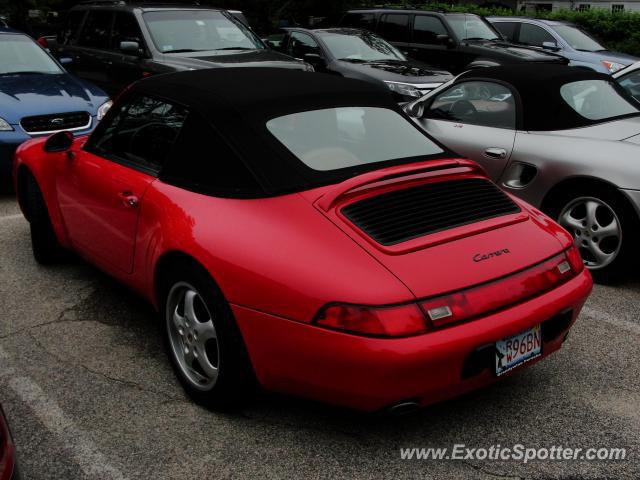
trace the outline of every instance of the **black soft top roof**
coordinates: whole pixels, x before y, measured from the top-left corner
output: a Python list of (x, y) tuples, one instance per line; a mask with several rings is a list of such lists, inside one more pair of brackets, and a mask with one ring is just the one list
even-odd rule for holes
[(581, 68), (563, 65), (541, 64), (521, 64), (502, 67), (493, 67), (483, 68), (466, 72), (459, 76), (459, 80), (480, 79), (495, 80), (511, 85), (519, 97), (520, 109), (519, 128), (532, 131), (553, 131), (584, 127), (602, 122), (602, 120), (590, 120), (580, 115), (561, 97), (560, 88), (566, 84), (586, 80), (602, 80), (610, 83), (625, 98), (637, 108), (638, 104), (608, 75)]
[(211, 124), (238, 153), (240, 158), (253, 173), (267, 196), (338, 182), (355, 175), (383, 166), (382, 164), (366, 165), (333, 171), (319, 171), (309, 168), (299, 160), (267, 130), (266, 122), (273, 118), (299, 112), (338, 107), (365, 106), (391, 109), (405, 116), (386, 88), (371, 83), (324, 74), (277, 68), (244, 67), (240, 68), (215, 68), (153, 76), (135, 83), (130, 89), (131, 93), (139, 92), (177, 102), (198, 113)]

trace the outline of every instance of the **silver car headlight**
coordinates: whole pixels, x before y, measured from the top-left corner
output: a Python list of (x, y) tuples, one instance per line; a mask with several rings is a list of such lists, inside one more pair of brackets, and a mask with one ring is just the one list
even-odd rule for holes
[(0, 131), (12, 131), (14, 130), (12, 126), (5, 120), (1, 117), (0, 118)]
[(97, 111), (96, 116), (97, 121), (101, 121), (104, 117), (112, 105), (114, 103), (110, 100), (100, 106)]
[(417, 89), (414, 85), (405, 83), (394, 82), (390, 81), (386, 81), (384, 82), (390, 90), (398, 94), (409, 97), (419, 98), (423, 95), (421, 91)]
[(612, 74), (625, 67), (625, 65), (616, 62), (604, 60), (601, 63), (603, 64), (609, 73), (610, 74)]

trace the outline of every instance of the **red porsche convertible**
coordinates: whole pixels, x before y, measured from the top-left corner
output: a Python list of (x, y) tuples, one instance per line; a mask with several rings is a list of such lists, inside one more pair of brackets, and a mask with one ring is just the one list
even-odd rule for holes
[(163, 321), (168, 353), (183, 387), (198, 403), (223, 408), (249, 396), (253, 385), (368, 411), (425, 405), (474, 389), (559, 350), (593, 285), (569, 234), (542, 213), (494, 186), (476, 163), (458, 158), (416, 127), (381, 88), (358, 81), (287, 70), (243, 68), (202, 70), (151, 77), (133, 85), (118, 100), (91, 136), (74, 139), (65, 132), (25, 143), (17, 152), (13, 173), (20, 205), (30, 224), (34, 256), (41, 264), (55, 261), (65, 249), (72, 250), (143, 295), (157, 307)]

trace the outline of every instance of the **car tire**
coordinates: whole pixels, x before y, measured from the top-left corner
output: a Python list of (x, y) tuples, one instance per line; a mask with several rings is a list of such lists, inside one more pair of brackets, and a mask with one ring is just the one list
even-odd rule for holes
[[(609, 283), (618, 281), (634, 267), (638, 260), (634, 247), (640, 239), (640, 222), (636, 213), (628, 201), (613, 189), (595, 185), (590, 187), (564, 192), (555, 198), (552, 205), (547, 213), (572, 234), (576, 245), (580, 250), (586, 265), (590, 270), (595, 280), (600, 283)], [(601, 232), (606, 232), (604, 237)]]
[(26, 198), (28, 217), (30, 225), (30, 232), (33, 256), (38, 263), (45, 265), (53, 264), (61, 260), (64, 254), (64, 250), (61, 246), (54, 231), (48, 211), (41, 191), (34, 177), (30, 174), (26, 183)]
[[(162, 302), (161, 313), (165, 346), (173, 368), (186, 393), (197, 403), (211, 409), (224, 411), (240, 407), (246, 403), (255, 391), (256, 382), (252, 366), (241, 334), (230, 307), (219, 288), (208, 273), (201, 267), (188, 263), (184, 265), (174, 265), (162, 276), (160, 288)], [(187, 302), (193, 307), (187, 308)]]

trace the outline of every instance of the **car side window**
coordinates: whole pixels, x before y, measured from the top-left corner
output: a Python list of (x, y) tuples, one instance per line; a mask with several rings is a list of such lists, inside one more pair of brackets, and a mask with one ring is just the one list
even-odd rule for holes
[(516, 42), (516, 34), (518, 23), (514, 22), (497, 22), (492, 24), (502, 35), (505, 39), (511, 42)]
[(298, 32), (292, 32), (288, 44), (288, 54), (295, 58), (303, 59), (305, 54), (321, 54), (320, 49), (317, 42), (309, 35)]
[(347, 27), (359, 28), (367, 30), (374, 31), (376, 24), (376, 17), (374, 13), (347, 13), (342, 22), (342, 26)]
[(142, 48), (143, 44), (143, 40), (140, 28), (135, 18), (132, 14), (125, 12), (117, 12), (116, 15), (113, 27), (112, 38), (112, 48), (115, 50), (119, 50), (121, 42), (137, 42)]
[(470, 81), (453, 86), (437, 96), (425, 112), (423, 116), (427, 118), (437, 119), (489, 127), (516, 129), (516, 105), (514, 97), (510, 89), (503, 85), (494, 82)]
[(381, 17), (379, 28), (379, 32), (382, 37), (388, 41), (401, 41), (403, 42), (408, 40), (408, 36), (409, 16), (405, 14), (386, 14)]
[(416, 15), (413, 28), (413, 42), (427, 44), (441, 44), (438, 40), (438, 35), (449, 35), (443, 23), (437, 17), (422, 15)]
[(157, 173), (162, 167), (182, 127), (188, 112), (184, 107), (146, 96), (138, 96), (120, 107), (115, 113), (105, 118), (103, 122), (87, 144), (86, 149), (100, 156), (124, 163), (130, 166), (152, 173)]
[(640, 102), (640, 70), (636, 70), (618, 79), (618, 83), (635, 99)]
[(57, 39), (58, 43), (62, 45), (67, 45), (74, 44), (78, 36), (80, 27), (84, 18), (86, 11), (82, 10), (75, 10), (68, 13), (62, 29), (59, 33)]
[(534, 46), (542, 47), (544, 42), (551, 42), (556, 43), (556, 39), (550, 34), (542, 28), (538, 26), (526, 23), (522, 23), (520, 28), (519, 37), (519, 43)]
[(109, 49), (110, 44), (109, 40), (113, 16), (113, 12), (93, 10), (89, 11), (87, 19), (85, 20), (82, 32), (79, 37), (78, 44), (84, 47), (88, 47), (105, 50)]
[(160, 179), (164, 182), (190, 190), (211, 195), (225, 197), (249, 196), (260, 192), (261, 188), (253, 175), (233, 149), (211, 125), (197, 112), (191, 112), (188, 116), (173, 149), (160, 175)]

